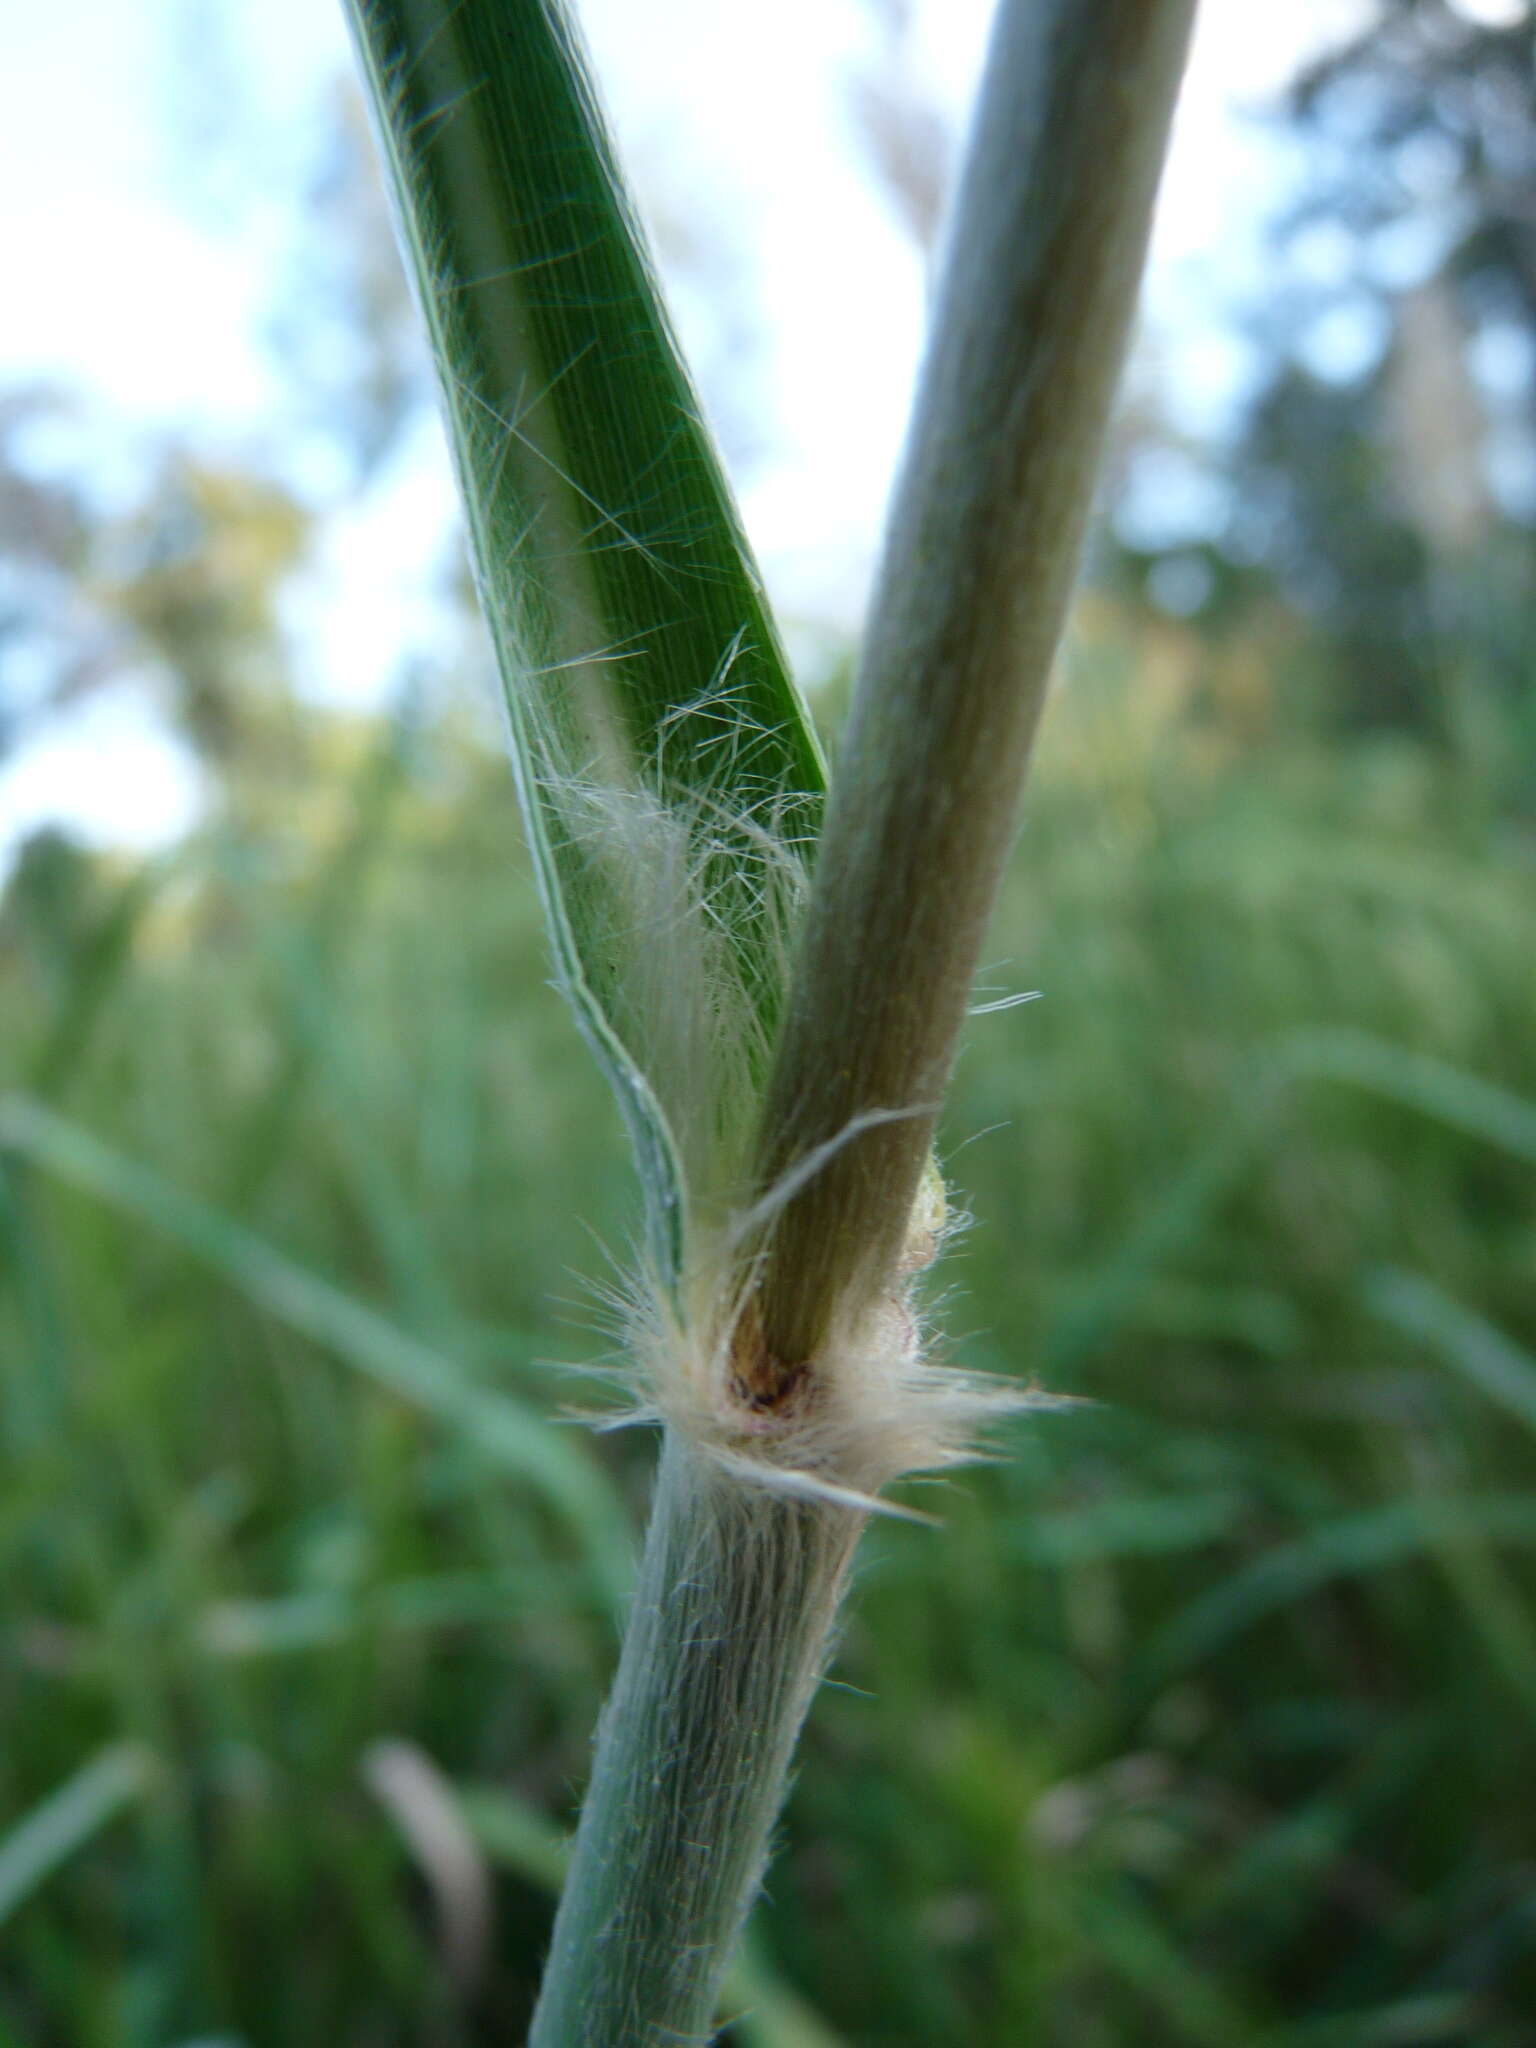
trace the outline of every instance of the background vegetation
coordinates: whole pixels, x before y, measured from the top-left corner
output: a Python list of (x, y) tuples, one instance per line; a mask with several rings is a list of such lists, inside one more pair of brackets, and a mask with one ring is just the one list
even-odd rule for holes
[[(875, 1531), (834, 1677), (814, 1710), (732, 2040), (808, 2044), (1455, 2044), (1500, 2048), (1536, 2041), (1536, 1828), (1529, 1797), (1536, 1690), (1536, 1035), (1536, 698), (1529, 683), (1531, 534), (1516, 472), (1464, 456), (1443, 392), (1518, 449), (1529, 396), (1476, 372), (1532, 337), (1532, 236), (1507, 168), (1536, 147), (1535, 31), (1403, 1), (1297, 98), (1297, 120), (1344, 119), (1357, 182), (1318, 201), (1360, 254), (1339, 287), (1383, 338), (1350, 379), (1318, 369), (1316, 264), (1276, 300), (1269, 377), (1238, 440), (1197, 456), (1226, 492), (1220, 528), (1133, 550), (1105, 531), (1052, 711), (988, 980), (1045, 999), (976, 1020), (944, 1134), (950, 1172), (980, 1220), (943, 1269), (956, 1354), (1089, 1399), (1018, 1433), (1000, 1464), (926, 1498), (945, 1526)], [(601, 1361), (602, 1291), (635, 1219), (617, 1119), (556, 997), (473, 633), (387, 717), (326, 713), (305, 702), (281, 611), (315, 517), (277, 469), (165, 445), (126, 504), (34, 450), (68, 396), (17, 393), (0, 422), (6, 637), (11, 725), (146, 668), (204, 764), (212, 802), (194, 838), (141, 864), (41, 834), (21, 852), (0, 907), (0, 1446), (0, 2044), (94, 2048), (478, 2042), (519, 2038), (552, 1914), (551, 1883), (609, 1668), (650, 1448), (549, 1419), (603, 1395), (553, 1361)], [(328, 427), (360, 475), (404, 432), (418, 386), (344, 121), (327, 201), (353, 267), (330, 306), (354, 365)], [(1423, 227), (1428, 133), (1444, 220), (1406, 281), (1378, 258), (1391, 200)], [(318, 394), (337, 349), (291, 335), (296, 384)], [(1168, 437), (1147, 419), (1126, 428), (1127, 466)], [(835, 730), (836, 664), (817, 700)]]

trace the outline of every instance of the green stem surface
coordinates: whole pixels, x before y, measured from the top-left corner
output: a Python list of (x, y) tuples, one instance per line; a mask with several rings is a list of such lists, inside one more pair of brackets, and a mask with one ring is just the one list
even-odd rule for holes
[(815, 1358), (841, 1305), (859, 1309), (886, 1287), (900, 1255), (964, 1017), (1079, 556), (1105, 423), (1123, 358), (1194, 0), (1004, 0), (997, 16), (917, 404), (893, 504), (848, 730), (841, 748), (763, 1131), (759, 1178), (767, 1189), (824, 1148), (830, 1156), (781, 1211), (763, 1260), (757, 1318), (770, 1356), (787, 1366)]
[(641, 1576), (616, 1679), (599, 1730), (597, 1754), (528, 2048), (680, 2048), (709, 2038), (722, 1976), (762, 1871), (798, 1731), (823, 1666), (831, 1626), (864, 1517), (848, 1508), (783, 1499), (742, 1485), (669, 1431), (664, 1450)]

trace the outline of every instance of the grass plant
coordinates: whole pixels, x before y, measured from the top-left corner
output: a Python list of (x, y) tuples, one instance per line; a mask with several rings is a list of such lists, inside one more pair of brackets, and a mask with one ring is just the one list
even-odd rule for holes
[[(1524, 2048), (1536, 1994), (1527, 1773), (1536, 1669), (1536, 1498), (1531, 1469), (1531, 827), (1420, 742), (1314, 734), (1279, 663), (1234, 674), (1218, 645), (1093, 599), (1082, 609), (988, 952), (1043, 1002), (976, 1020), (937, 1137), (946, 1176), (985, 1220), (954, 1253), (956, 1356), (977, 1382), (1029, 1361), (1052, 1387), (1093, 1396), (943, 1494), (944, 1533), (872, 1516), (839, 1664), (807, 1728), (773, 1885), (714, 2015), (735, 2045), (1166, 2044), (1417, 2042)], [(69, 918), (40, 919), (23, 869), (0, 918), (0, 1447), (0, 2040), (45, 2048), (513, 2040), (526, 2032), (627, 1576), (624, 1535), (650, 1484), (640, 1432), (594, 1440), (562, 1421), (548, 1296), (627, 1227), (613, 1122), (549, 989), (539, 890), (583, 856), (561, 821), (608, 814), (570, 759), (549, 780), (551, 855), (518, 848), (498, 763), (445, 727), (401, 759), (382, 815), (379, 735), (327, 733), (316, 786), (353, 781), (343, 824), (308, 847), (226, 826), (146, 869), (75, 863)], [(420, 1840), (376, 1791), (380, 1744), (412, 1753), (494, 1924), (477, 1952)], [(802, 885), (742, 822), (753, 802), (684, 798), (662, 845), (745, 841), (774, 889), (761, 947)], [(620, 1089), (655, 1187), (693, 1190), (659, 1090)], [(743, 1187), (719, 1170), (704, 1216), (754, 1208), (775, 1180), (751, 1132)], [(642, 1247), (656, 1329), (682, 1214), (664, 1209)], [(657, 1039), (604, 1040), (622, 1082)], [(816, 1501), (758, 1494), (802, 1530)], [(656, 749), (645, 746), (639, 810), (654, 809)], [(286, 822), (307, 793), (285, 781), (268, 808)], [(769, 1087), (768, 1037), (753, 1036), (754, 1089)]]
[(943, 1198), (930, 1147), (1077, 562), (1101, 434), (1122, 359), (1192, 9), (1080, 0), (999, 8), (837, 783), (811, 867), (821, 768), (645, 264), (567, 19), (558, 6), (363, 1), (353, 17), (420, 301), (432, 334), (482, 595), (504, 682), (523, 798), (565, 985), (628, 1110), (648, 1199), (650, 1256), (630, 1334), (643, 1406), (666, 1430), (646, 1552), (531, 2036), (535, 2048), (705, 2039), (865, 1519), (889, 1480), (965, 1456), (982, 1421), (1027, 1397), (926, 1363), (911, 1288), (943, 1236)]

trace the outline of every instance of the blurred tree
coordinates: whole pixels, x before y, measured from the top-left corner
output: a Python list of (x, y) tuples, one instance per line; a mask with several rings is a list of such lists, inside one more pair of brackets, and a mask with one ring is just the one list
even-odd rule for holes
[(289, 666), (278, 609), (280, 587), (301, 558), (309, 535), (309, 516), (296, 498), (276, 481), (204, 460), (175, 447), (167, 449), (144, 501), (105, 537), (101, 598), (135, 635), (135, 654), (151, 656), (173, 692), (175, 722), (206, 761), (224, 773), (292, 740)]
[(90, 554), (91, 514), (74, 479), (49, 472), (28, 457), (27, 442), (66, 415), (68, 403), (57, 393), (35, 385), (0, 394), (0, 757), (12, 750), (36, 718), (79, 693), (111, 663), (111, 633), (82, 600), (79, 587)]
[(1407, 263), (1422, 276), (1441, 275), (1453, 282), (1467, 318), (1477, 323), (1512, 320), (1525, 330), (1536, 329), (1536, 25), (1527, 0), (1378, 0), (1363, 29), (1308, 68), (1290, 94), (1290, 113), (1320, 149), (1317, 183), (1300, 216), (1336, 220), (1361, 242), (1368, 269), (1389, 279)]
[[(1312, 624), (1327, 656), (1332, 714), (1344, 723), (1420, 726), (1456, 743), (1465, 738), (1469, 663), (1507, 725), (1529, 693), (1524, 660), (1511, 665), (1508, 650), (1529, 640), (1536, 531), (1536, 28), (1528, 0), (1373, 0), (1355, 33), (1307, 66), (1278, 112), (1306, 146), (1303, 190), (1276, 228), (1276, 262), (1252, 328), (1265, 365), (1238, 435), (1213, 461), (1222, 476), (1223, 513), (1212, 522), (1196, 609), (1277, 587)], [(1184, 536), (1129, 553), (1156, 597), (1161, 557), (1190, 551)], [(1166, 439), (1154, 422), (1146, 430), (1154, 447)]]
[[(277, 479), (194, 453), (169, 435), (128, 463), (132, 481), (119, 493), (103, 493), (91, 466), (100, 449), (81, 412), (62, 394), (32, 389), (0, 397), (0, 749), (78, 701), (89, 691), (127, 682), (151, 682), (175, 726), (209, 766), (223, 773), (263, 733), (270, 742), (289, 702), (289, 665), (279, 613), (279, 592), (309, 545), (310, 515)], [(46, 434), (62, 444), (41, 460), (34, 445)]]
[(1325, 628), (1337, 710), (1347, 719), (1368, 723), (1416, 722), (1432, 698), (1435, 659), (1425, 542), (1394, 501), (1389, 447), (1381, 427), (1381, 390), (1362, 391), (1317, 377), (1295, 364), (1283, 365), (1253, 410), (1238, 457), (1241, 488), (1235, 498), (1228, 541), (1242, 554), (1273, 567), (1293, 600)]

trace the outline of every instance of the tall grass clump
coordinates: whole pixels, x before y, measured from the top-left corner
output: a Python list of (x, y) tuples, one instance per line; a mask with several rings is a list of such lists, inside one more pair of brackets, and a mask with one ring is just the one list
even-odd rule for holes
[(351, 14), (420, 304), (433, 342), (482, 600), (505, 688), (515, 768), (561, 980), (626, 1113), (646, 1199), (645, 1241), (623, 1299), (633, 1418), (659, 1421), (664, 1442), (645, 1553), (531, 2037), (538, 2048), (704, 2039), (730, 1949), (761, 1872), (797, 1732), (819, 1674), (857, 1540), (890, 1481), (966, 1457), (987, 1420), (1030, 1401), (1017, 1379), (969, 1377), (930, 1359), (913, 1288), (946, 1234), (945, 1198), (930, 1150), (1077, 560), (1100, 439), (1123, 351), (1193, 0), (1002, 0), (994, 32), (850, 717), (832, 793), (664, 313), (564, 7), (547, 0), (351, 0)]

